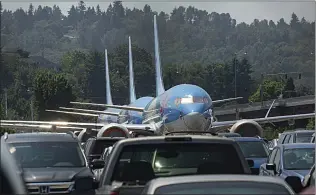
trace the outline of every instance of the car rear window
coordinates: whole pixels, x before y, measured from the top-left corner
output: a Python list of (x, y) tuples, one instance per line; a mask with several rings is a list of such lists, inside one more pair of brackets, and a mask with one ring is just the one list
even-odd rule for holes
[(157, 144), (135, 145), (124, 147), (120, 157), (119, 162), (115, 167), (115, 175), (112, 179), (112, 181), (124, 181), (125, 178), (119, 176), (123, 170), (127, 163), (145, 162), (146, 167), (146, 171), (144, 169), (140, 170), (136, 170), (137, 168), (133, 168), (136, 175), (140, 172), (153, 172), (152, 177), (166, 177), (178, 175), (212, 174), (243, 174), (245, 171), (235, 147), (231, 144), (223, 144), (215, 143), (213, 144), (173, 143), (171, 144)]
[(267, 158), (269, 153), (265, 143), (262, 141), (238, 141), (238, 143), (246, 159), (247, 158)]
[(253, 182), (249, 181), (245, 182), (231, 181), (217, 181), (213, 182), (187, 183), (178, 184), (174, 184), (160, 187), (155, 190), (154, 194), (212, 194), (216, 195), (220, 194), (277, 194), (291, 194), (288, 189), (284, 186), (279, 184), (259, 182)]
[(309, 132), (311, 133), (297, 133), (296, 138), (296, 143), (310, 143), (313, 133), (314, 132)]

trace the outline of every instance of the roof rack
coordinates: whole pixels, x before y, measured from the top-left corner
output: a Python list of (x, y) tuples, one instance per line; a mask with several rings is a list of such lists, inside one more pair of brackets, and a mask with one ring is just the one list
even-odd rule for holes
[(218, 134), (213, 132), (205, 131), (176, 131), (172, 132), (169, 132), (164, 135), (180, 134), (210, 134), (214, 136), (217, 136)]

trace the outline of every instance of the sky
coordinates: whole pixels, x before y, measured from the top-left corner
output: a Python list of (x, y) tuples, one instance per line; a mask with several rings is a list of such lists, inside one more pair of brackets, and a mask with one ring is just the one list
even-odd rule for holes
[[(123, 1), (123, 7), (135, 8), (134, 7), (142, 9), (146, 3), (151, 6), (152, 10), (159, 12), (162, 11), (169, 13), (171, 12), (173, 8), (180, 6), (186, 7), (190, 5), (209, 12), (228, 13), (230, 14), (232, 18), (237, 20), (237, 23), (243, 22), (250, 23), (255, 19), (263, 20), (264, 19), (276, 21), (283, 17), (287, 23), (290, 21), (293, 11), (300, 19), (304, 16), (307, 21), (315, 21), (316, 1), (267, 1), (262, 2), (258, 1), (224, 1), (218, 2), (220, 1), (179, 1), (175, 0), (171, 1), (163, 0), (141, 0), (136, 2), (129, 0), (128, 1)], [(77, 5), (79, 1), (70, 1), (66, 2), (54, 1), (40, 1), (14, 0), (4, 0), (2, 3), (4, 9), (14, 10), (21, 7), (26, 10), (31, 2), (36, 7), (40, 5), (54, 6), (52, 5), (57, 4), (65, 15), (67, 12), (73, 4)], [(99, 4), (102, 10), (106, 10), (108, 6), (112, 1), (84, 1), (87, 6), (96, 6)]]

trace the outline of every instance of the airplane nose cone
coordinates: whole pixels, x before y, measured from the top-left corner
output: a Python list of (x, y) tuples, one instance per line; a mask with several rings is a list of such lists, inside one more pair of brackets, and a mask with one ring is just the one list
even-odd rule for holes
[[(187, 115), (192, 113), (197, 113), (202, 114), (204, 111), (204, 106), (205, 108), (204, 104), (196, 103), (197, 104), (186, 105), (182, 107), (181, 111), (182, 115)], [(191, 114), (193, 115), (195, 114)]]
[(209, 126), (209, 120), (206, 119), (203, 114), (202, 114), (198, 112), (191, 112), (189, 113), (183, 117), (184, 122), (186, 126), (189, 130), (197, 131), (201, 131), (206, 130)]

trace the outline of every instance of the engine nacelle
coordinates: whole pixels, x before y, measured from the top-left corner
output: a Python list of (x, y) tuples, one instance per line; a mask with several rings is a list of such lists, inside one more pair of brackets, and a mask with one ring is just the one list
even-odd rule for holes
[(130, 138), (131, 136), (131, 135), (128, 129), (122, 125), (114, 123), (110, 123), (112, 124), (108, 124), (102, 127), (97, 134), (97, 137), (121, 137)]
[(239, 120), (241, 121), (237, 121), (230, 129), (230, 132), (234, 133), (238, 133), (239, 134), (243, 137), (251, 137), (258, 136), (263, 137), (263, 128), (256, 122), (252, 120)]

